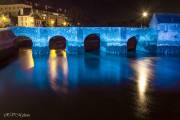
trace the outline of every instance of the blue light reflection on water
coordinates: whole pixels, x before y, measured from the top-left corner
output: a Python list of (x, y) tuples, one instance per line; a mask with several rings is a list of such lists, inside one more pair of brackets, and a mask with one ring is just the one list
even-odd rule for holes
[[(82, 88), (90, 88), (95, 89), (96, 93), (92, 93), (96, 96), (103, 95), (97, 99), (90, 98), (93, 100), (102, 100), (101, 97), (108, 102), (115, 102), (116, 107), (118, 102), (122, 107), (125, 103), (125, 108), (132, 109), (136, 116), (141, 117), (145, 117), (149, 114), (152, 109), (148, 106), (158, 107), (153, 104), (160, 102), (154, 100), (153, 97), (155, 98), (156, 94), (153, 94), (154, 91), (180, 91), (180, 74), (179, 76), (180, 64), (179, 66), (180, 58), (178, 57), (137, 57), (129, 58), (124, 56), (105, 55), (101, 55), (89, 53), (82, 55), (70, 55), (63, 51), (55, 50), (51, 50), (47, 56), (32, 56), (32, 49), (21, 49), (19, 52), (19, 58), (15, 61), (4, 68), (0, 70), (0, 94), (3, 98), (0, 104), (4, 104), (10, 96), (17, 96), (20, 94), (21, 97), (28, 96), (36, 96), (36, 100), (41, 99), (41, 96), (37, 97), (43, 93), (47, 96), (45, 96), (46, 99), (50, 92), (53, 96), (52, 98), (47, 98), (53, 100), (55, 96), (68, 95)], [(88, 96), (89, 90), (87, 93), (86, 89), (81, 90), (81, 93), (85, 91), (85, 98)], [(123, 101), (125, 96), (127, 102), (119, 101), (117, 100), (123, 99)], [(59, 105), (58, 107), (62, 106), (61, 102), (58, 101)], [(91, 106), (91, 101), (88, 100), (89, 105)], [(26, 95), (22, 94), (23, 92), (27, 93)], [(99, 88), (102, 91), (98, 92)], [(122, 108), (123, 112), (126, 109)], [(86, 99), (82, 97), (83, 100), (87, 100)], [(33, 103), (34, 99), (30, 101)], [(77, 94), (76, 97), (80, 97)], [(128, 100), (130, 100), (130, 106)], [(132, 112), (128, 112), (129, 115)], [(40, 103), (36, 103), (35, 106), (38, 104)], [(91, 96), (93, 96), (91, 92)]]
[[(14, 84), (29, 84), (29, 81), (33, 85), (35, 85), (45, 90), (50, 84), (61, 84), (63, 80), (65, 80), (64, 84), (67, 84), (72, 87), (75, 87), (79, 85), (106, 85), (104, 86), (118, 85), (132, 79), (134, 80), (139, 79), (141, 84), (142, 85), (146, 86), (145, 82), (143, 79), (147, 80), (152, 79), (150, 83), (153, 83), (154, 87), (170, 88), (176, 86), (180, 84), (179, 79), (180, 76), (178, 70), (179, 72), (180, 65), (178, 64), (180, 60), (178, 57), (153, 57), (131, 58), (116, 56), (110, 55), (112, 56), (100, 56), (95, 54), (75, 55), (69, 55), (64, 51), (62, 52), (54, 50), (51, 50), (49, 56), (45, 56), (33, 57), (31, 48), (26, 50), (20, 50), (19, 59), (10, 65), (0, 71), (1, 79), (9, 79), (9, 80), (13, 78)], [(50, 85), (52, 89), (59, 87), (52, 87), (54, 85)], [(7, 75), (11, 73), (11, 76)], [(134, 77), (134, 75), (139, 77)]]

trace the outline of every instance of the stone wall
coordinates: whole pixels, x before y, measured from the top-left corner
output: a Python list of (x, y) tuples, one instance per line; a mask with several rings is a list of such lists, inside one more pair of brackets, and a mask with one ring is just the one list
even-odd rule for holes
[(59, 36), (63, 36), (67, 41), (67, 47), (66, 45), (67, 51), (73, 51), (71, 50), (82, 51), (83, 51), (84, 45), (84, 41), (87, 36), (91, 34), (98, 34), (100, 37), (101, 46), (101, 50), (104, 52), (111, 53), (113, 54), (118, 52), (122, 53), (126, 53), (127, 43), (128, 39), (134, 36), (136, 36), (138, 40), (138, 50), (146, 52), (150, 52), (150, 50), (155, 50), (150, 48), (155, 45), (156, 45), (157, 41), (155, 31), (149, 28), (141, 28), (121, 27), (53, 27), (55, 28), (49, 27), (15, 27), (10, 29), (17, 35), (15, 36), (25, 36), (30, 38), (33, 42), (33, 47), (48, 47), (49, 45), (49, 41), (52, 37)]
[(0, 31), (0, 50), (9, 48), (15, 45), (14, 44), (13, 42), (15, 41), (13, 41), (16, 37), (14, 33), (10, 30), (3, 30), (5, 31)]
[(3, 30), (5, 31), (0, 31), (0, 61), (6, 61), (7, 56), (8, 57), (12, 57), (12, 55), (16, 54), (18, 52), (16, 46), (15, 47), (14, 41), (16, 37), (14, 33), (10, 30)]
[(160, 54), (179, 54), (180, 52), (180, 24), (159, 24), (158, 27), (157, 32), (158, 36), (157, 45), (157, 53)]

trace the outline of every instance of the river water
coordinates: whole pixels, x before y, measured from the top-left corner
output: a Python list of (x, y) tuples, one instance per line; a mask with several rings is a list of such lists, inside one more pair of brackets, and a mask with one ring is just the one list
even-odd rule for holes
[(59, 120), (86, 119), (100, 119), (144, 120), (156, 120), (165, 119), (169, 120), (180, 119), (180, 57), (140, 56), (129, 57), (125, 56), (104, 55), (89, 53), (78, 55), (68, 55), (65, 51), (51, 50), (49, 55), (41, 56), (32, 56), (32, 49), (20, 49), (18, 57), (16, 58), (6, 66), (1, 67), (0, 72), (0, 118), (3, 118), (5, 113), (23, 113), (30, 114), (30, 117), (25, 119)]

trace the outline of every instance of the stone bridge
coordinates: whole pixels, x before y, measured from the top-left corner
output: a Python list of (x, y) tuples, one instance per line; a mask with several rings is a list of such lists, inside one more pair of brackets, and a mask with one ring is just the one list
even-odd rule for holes
[(44, 48), (48, 47), (50, 39), (53, 37), (58, 36), (63, 36), (66, 40), (67, 41), (66, 48), (67, 52), (77, 52), (82, 50), (84, 46), (84, 41), (88, 36), (92, 34), (96, 34), (100, 39), (100, 50), (107, 53), (116, 53), (114, 52), (126, 53), (127, 49), (127, 42), (130, 38), (134, 37), (138, 40), (137, 49), (137, 50), (145, 52), (155, 52), (155, 48), (157, 45), (157, 31), (150, 28), (141, 28), (121, 27), (14, 27), (10, 29), (15, 33), (16, 36), (25, 36), (31, 39), (33, 43), (33, 47), (34, 49), (39, 48)]

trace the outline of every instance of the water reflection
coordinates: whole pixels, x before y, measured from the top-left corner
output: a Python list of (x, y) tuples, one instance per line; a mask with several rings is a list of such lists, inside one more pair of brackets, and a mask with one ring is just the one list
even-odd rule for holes
[(68, 65), (67, 56), (65, 51), (57, 50), (50, 50), (49, 61), (49, 69), (50, 81), (50, 85), (53, 91), (54, 91), (58, 94), (64, 93), (65, 95), (68, 91)]
[(150, 82), (153, 78), (154, 74), (153, 67), (153, 63), (154, 59), (152, 58), (146, 58), (139, 60), (135, 61), (131, 62), (133, 63), (131, 64), (133, 69), (135, 73), (135, 77), (137, 85), (137, 96), (136, 100), (137, 106), (137, 113), (139, 117), (139, 114), (142, 118), (143, 115), (147, 115), (149, 111), (149, 107), (148, 107), (151, 101), (151, 97), (149, 96), (148, 92), (150, 92)]
[(24, 69), (30, 69), (34, 68), (34, 61), (32, 53), (32, 49), (25, 49), (21, 48), (19, 51), (19, 56), (21, 67)]

